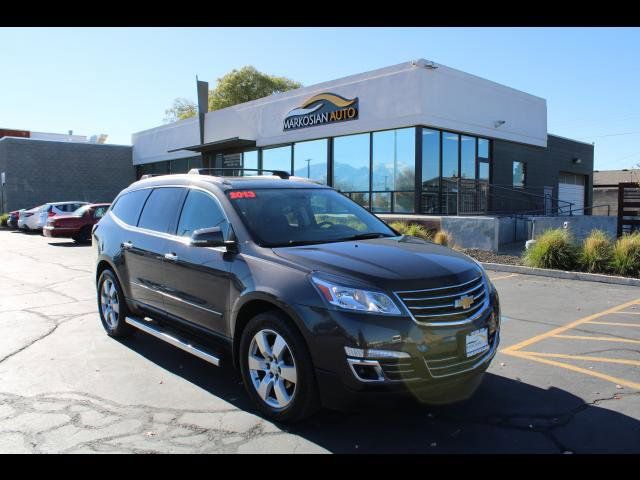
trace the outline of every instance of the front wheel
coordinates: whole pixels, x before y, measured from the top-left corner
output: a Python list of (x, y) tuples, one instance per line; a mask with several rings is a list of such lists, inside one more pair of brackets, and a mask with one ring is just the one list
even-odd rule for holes
[(302, 335), (291, 324), (288, 318), (278, 312), (265, 312), (251, 319), (242, 333), (239, 352), (242, 378), (247, 392), (263, 414), (270, 419), (283, 422), (294, 422), (310, 416), (319, 408), (319, 400), (312, 361)]
[(100, 275), (97, 286), (97, 296), (100, 318), (104, 328), (111, 337), (122, 338), (128, 335), (132, 332), (133, 328), (126, 323), (125, 319), (128, 313), (126, 302), (119, 283), (114, 273), (110, 270), (106, 269)]

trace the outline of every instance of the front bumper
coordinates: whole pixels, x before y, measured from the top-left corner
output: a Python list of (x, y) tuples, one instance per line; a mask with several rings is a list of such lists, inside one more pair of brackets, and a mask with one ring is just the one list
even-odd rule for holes
[[(295, 307), (308, 329), (308, 340), (323, 401), (326, 406), (340, 408), (361, 398), (402, 394), (411, 395), (429, 403), (449, 403), (463, 400), (473, 394), (496, 352), (499, 344), (500, 314), (497, 297), (492, 293), (487, 306), (478, 317), (466, 324), (452, 326), (422, 325), (409, 316), (383, 316), (299, 306)], [(489, 330), (489, 349), (468, 357), (466, 356), (466, 339), (468, 334), (483, 327)], [(346, 354), (345, 347), (351, 347), (365, 351), (378, 350), (403, 353), (403, 358), (357, 357)], [(377, 366), (367, 370), (376, 374), (359, 376), (353, 365), (366, 364), (373, 361)]]

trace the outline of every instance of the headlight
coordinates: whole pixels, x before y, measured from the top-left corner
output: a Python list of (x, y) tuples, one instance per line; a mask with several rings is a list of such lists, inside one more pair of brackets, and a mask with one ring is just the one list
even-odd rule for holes
[(310, 278), (327, 302), (342, 309), (375, 313), (390, 315), (401, 315), (402, 313), (390, 297), (383, 293), (344, 286), (313, 276)]

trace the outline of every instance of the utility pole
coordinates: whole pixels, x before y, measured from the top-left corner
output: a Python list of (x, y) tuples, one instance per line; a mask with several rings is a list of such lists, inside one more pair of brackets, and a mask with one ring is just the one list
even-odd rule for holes
[(310, 161), (312, 160), (311, 158), (307, 158), (305, 161), (307, 162), (307, 178), (310, 178)]

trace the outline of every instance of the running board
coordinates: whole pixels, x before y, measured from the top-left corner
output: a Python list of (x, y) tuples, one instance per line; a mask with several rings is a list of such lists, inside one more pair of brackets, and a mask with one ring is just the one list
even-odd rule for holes
[(194, 346), (188, 340), (179, 337), (173, 333), (169, 333), (157, 325), (151, 322), (130, 317), (125, 318), (126, 323), (153, 336), (178, 348), (184, 351), (194, 355), (216, 366), (220, 366), (220, 359), (216, 356), (206, 351), (201, 347)]

